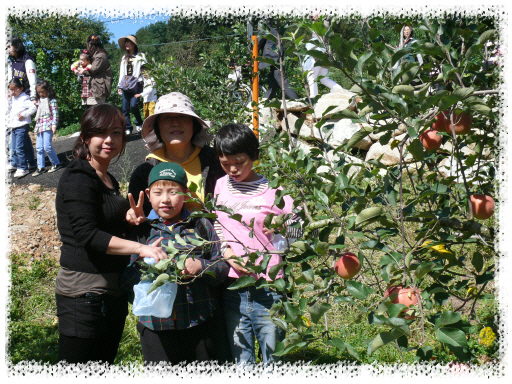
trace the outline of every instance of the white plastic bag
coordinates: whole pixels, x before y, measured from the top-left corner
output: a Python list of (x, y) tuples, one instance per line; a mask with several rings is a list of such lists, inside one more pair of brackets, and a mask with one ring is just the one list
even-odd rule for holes
[(282, 251), (286, 250), (289, 246), (291, 244), (296, 240), (294, 239), (290, 239), (286, 238), (280, 234), (276, 234), (272, 240), (272, 244), (275, 250), (278, 251)]
[(176, 297), (178, 286), (176, 283), (167, 283), (161, 286), (149, 294), (147, 293), (153, 282), (143, 282), (134, 286), (135, 297), (133, 303), (132, 311), (135, 316), (153, 316), (163, 318), (171, 317), (174, 302)]

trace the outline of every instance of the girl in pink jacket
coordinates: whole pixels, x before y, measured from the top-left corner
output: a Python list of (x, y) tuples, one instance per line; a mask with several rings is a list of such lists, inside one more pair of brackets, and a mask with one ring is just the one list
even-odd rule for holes
[[(241, 222), (230, 218), (226, 212), (217, 211), (216, 229), (223, 244), (224, 257), (231, 266), (228, 276), (229, 282), (234, 282), (240, 277), (246, 275), (250, 272), (231, 257), (242, 257), (254, 251), (272, 252), (276, 250), (272, 241), (274, 237), (273, 231), (265, 228), (264, 221), (268, 214), (292, 214), (293, 202), (292, 197), (284, 196), (284, 208), (278, 208), (274, 203), (277, 190), (269, 187), (269, 180), (253, 171), (253, 163), (259, 158), (259, 141), (250, 128), (242, 124), (229, 124), (220, 128), (215, 138), (214, 149), (223, 169), (228, 174), (217, 181), (214, 194), (217, 199), (217, 205), (224, 205), (235, 213), (241, 215)], [(263, 363), (267, 364), (277, 360), (273, 355), (277, 341), (282, 341), (285, 335), (284, 331), (268, 319), (270, 307), (283, 296), (265, 287), (258, 289), (254, 286), (224, 291), (224, 306), (228, 333), (233, 358), (238, 363), (255, 363), (255, 337), (258, 341), (262, 354)], [(282, 262), (281, 254), (272, 254), (266, 270), (253, 277), (257, 279), (261, 277), (269, 281), (273, 281), (269, 275), (270, 269)], [(274, 278), (277, 280), (285, 275), (282, 267)], [(292, 228), (288, 227), (287, 237), (300, 237), (292, 233)], [(294, 215), (287, 223), (299, 221), (298, 216)], [(261, 263), (263, 257), (259, 257), (255, 264)], [(254, 225), (250, 228), (252, 221)]]

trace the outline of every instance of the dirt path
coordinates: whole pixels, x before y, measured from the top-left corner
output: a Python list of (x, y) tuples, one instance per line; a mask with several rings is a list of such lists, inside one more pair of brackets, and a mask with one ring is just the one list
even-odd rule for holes
[(30, 184), (26, 185), (9, 185), (10, 197), (7, 204), (11, 211), (10, 220), (10, 250), (19, 254), (25, 254), (32, 260), (41, 258), (44, 253), (48, 257), (58, 259), (60, 255), (60, 248), (61, 244), (60, 237), (57, 230), (56, 219), (55, 201), (56, 189), (46, 189), (37, 184)]

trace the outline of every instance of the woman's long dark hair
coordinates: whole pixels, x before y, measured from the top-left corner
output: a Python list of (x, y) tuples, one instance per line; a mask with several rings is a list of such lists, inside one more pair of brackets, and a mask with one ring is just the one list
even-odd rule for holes
[(98, 52), (102, 52), (106, 54), (106, 50), (104, 49), (99, 36), (95, 34), (88, 36), (86, 41), (87, 49), (92, 58), (93, 55)]
[(87, 145), (86, 142), (87, 141), (94, 136), (106, 133), (115, 124), (117, 119), (121, 123), (122, 129), (122, 135), (123, 147), (119, 155), (119, 157), (124, 154), (127, 139), (125, 131), (126, 125), (125, 117), (119, 108), (109, 103), (101, 103), (93, 106), (87, 109), (83, 114), (80, 121), (81, 127), (81, 132), (74, 145), (73, 150), (73, 157), (85, 160), (90, 159), (91, 154)]
[(13, 46), (15, 51), (16, 51), (16, 57), (19, 58), (23, 56), (26, 52), (26, 50), (23, 43), (19, 37), (17, 36), (13, 36), (10, 40), (10, 45), (12, 45)]
[[(43, 88), (47, 93), (47, 98), (50, 100), (56, 99), (56, 96), (55, 92), (51, 86), (49, 82), (43, 79), (41, 79), (37, 81), (36, 86), (36, 91), (38, 87), (39, 88)], [(36, 100), (40, 99), (39, 93), (36, 92)]]
[[(129, 62), (128, 61), (130, 57), (130, 53), (128, 52), (126, 52), (124, 58), (125, 62)], [(132, 42), (133, 43), (135, 47), (134, 48), (134, 55), (137, 55), (139, 51), (138, 49), (138, 45)], [(135, 38), (137, 37), (134, 35), (128, 35)], [(125, 40), (126, 42), (126, 39)]]

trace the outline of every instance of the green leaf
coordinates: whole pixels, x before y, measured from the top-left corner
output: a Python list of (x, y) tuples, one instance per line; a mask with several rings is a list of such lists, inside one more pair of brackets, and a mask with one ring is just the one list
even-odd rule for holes
[(480, 54), (485, 45), (482, 44), (475, 44), (471, 46), (470, 46), (465, 55), (466, 60), (468, 60), (472, 59), (474, 55)]
[(255, 277), (247, 275), (246, 276), (242, 276), (237, 279), (234, 283), (230, 285), (230, 286), (226, 289), (233, 290), (246, 287), (253, 285), (256, 281)]
[(436, 334), (437, 340), (442, 343), (456, 347), (468, 348), (468, 346), (465, 333), (461, 330), (457, 328), (443, 327), (436, 330)]
[(442, 327), (456, 323), (460, 320), (461, 316), (460, 313), (458, 313), (450, 311), (445, 311), (435, 322), (435, 330)]
[(376, 336), (370, 344), (367, 351), (368, 355), (370, 355), (380, 348), (389, 343), (395, 340), (403, 335), (403, 333), (399, 331), (395, 330), (396, 331), (388, 332), (382, 332)]
[(415, 97), (414, 96), (414, 87), (410, 85), (398, 85), (393, 88), (392, 93), (400, 94), (401, 95), (405, 95), (411, 98)]
[(472, 264), (475, 268), (476, 271), (479, 272), (482, 270), (484, 263), (483, 257), (481, 253), (479, 252), (475, 252), (472, 257)]
[(331, 307), (331, 305), (324, 303), (316, 303), (311, 307), (309, 309), (309, 314), (310, 312), (312, 322), (316, 324), (320, 321), (324, 313), (328, 311)]
[(358, 360), (360, 360), (360, 357), (356, 350), (349, 344), (342, 341), (342, 340), (338, 338), (334, 338), (326, 341), (326, 344), (334, 346), (339, 350), (342, 352), (346, 350), (348, 353)]
[(423, 146), (420, 142), (419, 139), (415, 139), (411, 142), (412, 143), (406, 147), (409, 151), (417, 161), (423, 161), (425, 157), (425, 150)]
[(436, 264), (432, 262), (428, 262), (428, 261), (420, 264), (417, 268), (415, 272), (415, 277), (418, 279), (420, 279), (424, 276), (429, 272), (433, 270), (436, 266)]
[(492, 40), (496, 34), (497, 32), (496, 30), (492, 29), (483, 32), (478, 39), (477, 44), (483, 44), (487, 42), (488, 40)]
[(277, 274), (282, 268), (284, 266), (288, 263), (285, 262), (282, 262), (278, 264), (271, 267), (268, 274), (271, 280), (275, 280)]
[(372, 288), (366, 286), (359, 282), (350, 280), (346, 282), (347, 290), (351, 295), (361, 300), (364, 300), (369, 296), (367, 295), (374, 292)]
[(293, 322), (297, 320), (297, 317), (300, 317), (300, 310), (296, 307), (291, 305), (290, 302), (286, 301), (282, 303), (284, 308), (285, 314), (285, 320), (288, 322)]
[(321, 191), (316, 188), (314, 188), (314, 192), (315, 198), (319, 201), (325, 206), (329, 206), (329, 199), (325, 193)]
[(183, 246), (187, 246), (188, 244), (177, 232), (175, 235), (175, 239), (177, 243)]
[(345, 118), (354, 120), (358, 122), (361, 122), (361, 118), (358, 114), (353, 111), (349, 109), (344, 109), (335, 113), (331, 116), (331, 119), (343, 119)]
[(385, 212), (383, 208), (381, 207), (371, 207), (366, 209), (365, 209), (358, 214), (355, 220), (355, 225), (357, 226), (365, 222), (383, 215)]
[(429, 346), (425, 346), (427, 347), (422, 347), (417, 350), (415, 360), (417, 362), (429, 362), (433, 356), (433, 347)]
[(161, 274), (156, 278), (155, 283), (162, 283), (169, 280), (169, 275), (165, 273)]
[(372, 132), (372, 130), (368, 128), (362, 128), (353, 135), (347, 144), (347, 150), (351, 148), (367, 136)]

